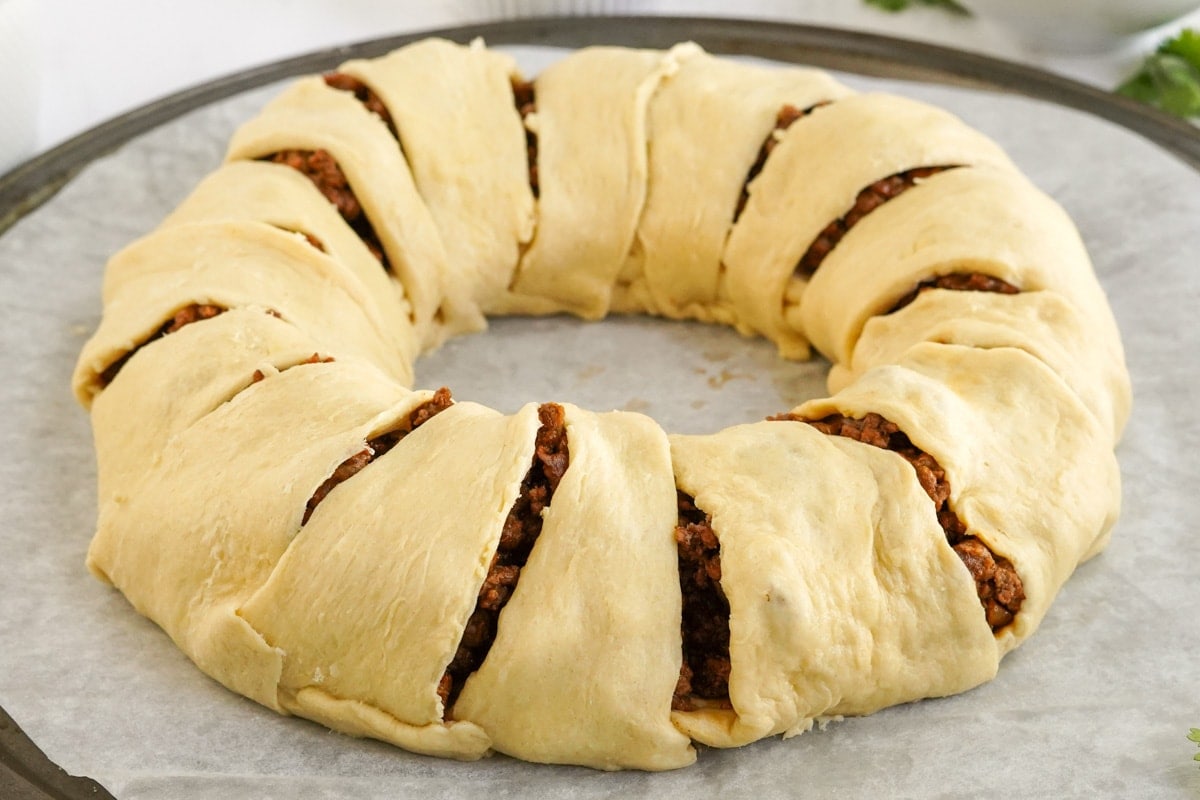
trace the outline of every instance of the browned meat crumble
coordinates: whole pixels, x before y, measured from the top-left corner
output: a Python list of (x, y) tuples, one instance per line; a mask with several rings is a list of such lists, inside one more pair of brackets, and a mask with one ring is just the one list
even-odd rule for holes
[[(453, 404), (449, 389), (442, 387), (437, 390), (429, 400), (415, 408), (399, 426), (367, 441), (363, 449), (341, 463), (334, 471), (316, 490), (307, 503), (301, 524), (306, 524), (317, 507), (336, 486), (355, 475), (374, 460), (385, 454), (416, 428)], [(321, 359), (315, 354), (307, 363), (316, 363), (313, 359), (328, 362), (334, 359)]]
[(677, 544), (680, 583), (683, 600), (681, 626), (683, 646), (683, 663), (672, 701), (672, 710), (694, 710), (697, 698), (714, 701), (727, 701), (730, 670), (729, 641), (729, 606), (720, 584), (721, 570), (719, 542), (712, 528), (710, 516), (697, 508), (692, 497), (677, 491), (678, 523), (674, 533)]
[(787, 413), (771, 419), (806, 422), (825, 434), (842, 436), (899, 454), (913, 466), (921, 486), (934, 503), (938, 519), (948, 541), (972, 575), (988, 623), (995, 632), (1009, 624), (1019, 611), (1025, 596), (1021, 580), (1011, 562), (995, 554), (977, 537), (967, 535), (967, 529), (949, 504), (950, 487), (944, 470), (933, 457), (915, 447), (897, 425), (873, 411), (860, 419), (831, 415), (820, 420), (807, 420)]
[(98, 377), (102, 386), (106, 386), (111, 383), (118, 373), (134, 354), (143, 347), (194, 322), (209, 319), (223, 313), (226, 309), (220, 306), (211, 304), (193, 304), (179, 310), (169, 319), (163, 323), (157, 331), (141, 343), (108, 366)]
[[(512, 84), (514, 96), (514, 104), (523, 121), (530, 114), (536, 111), (535, 85), (531, 82), (513, 80)], [(526, 127), (525, 131), (527, 158), (527, 164), (530, 187), (535, 198), (539, 197), (540, 193), (537, 156), (538, 152), (538, 145), (537, 134)]]
[(743, 184), (743, 188), (734, 214), (733, 221), (737, 221), (742, 213), (748, 200), (748, 186), (761, 172), (770, 154), (778, 144), (777, 134), (788, 129), (793, 123), (809, 114), (817, 108), (829, 104), (824, 101), (804, 109), (800, 109), (793, 105), (787, 104), (781, 107), (777, 114), (775, 124), (770, 134), (765, 138), (754, 162), (751, 167)]
[(865, 216), (888, 201), (898, 196), (922, 180), (944, 171), (955, 168), (954, 165), (915, 168), (897, 173), (877, 181), (859, 192), (851, 208), (845, 215), (826, 226), (809, 247), (798, 263), (794, 273), (802, 277), (811, 277), (817, 270), (825, 258), (849, 231), (856, 224)]
[(329, 87), (351, 93), (370, 111), (378, 116), (387, 126), (398, 142), (399, 138), (391, 113), (381, 99), (367, 84), (356, 78), (345, 73), (335, 72), (323, 75), (324, 81)]
[(282, 150), (264, 158), (264, 160), (287, 165), (299, 171), (309, 178), (355, 232), (385, 269), (390, 269), (383, 247), (372, 225), (352, 189), (346, 176), (332, 155), (324, 149), (310, 150)]
[(549, 402), (538, 408), (540, 426), (535, 437), (535, 452), (529, 469), (522, 482), (519, 494), (503, 525), (499, 543), (477, 597), (477, 604), (466, 625), (461, 642), (437, 689), (443, 702), (445, 718), (450, 720), (453, 706), (467, 678), (482, 665), (495, 638), (500, 614), (516, 586), (523, 568), (542, 529), (542, 511), (550, 505), (554, 492), (570, 464), (563, 406)]
[(1019, 288), (1000, 279), (980, 273), (953, 273), (924, 280), (918, 283), (914, 289), (902, 297), (887, 313), (893, 313), (912, 303), (921, 293), (933, 289), (941, 289), (959, 291), (978, 291), (1013, 295), (1020, 292)]

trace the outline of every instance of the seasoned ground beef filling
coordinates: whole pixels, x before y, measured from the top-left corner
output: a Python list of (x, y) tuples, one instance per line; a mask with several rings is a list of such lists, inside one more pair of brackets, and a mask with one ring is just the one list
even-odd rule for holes
[(493, 556), (486, 576), (478, 593), (476, 606), (466, 625), (461, 642), (438, 687), (438, 693), (444, 703), (444, 718), (450, 719), (453, 706), (468, 676), (482, 665), (495, 638), (500, 614), (516, 586), (523, 568), (542, 529), (542, 511), (551, 504), (552, 497), (569, 465), (569, 455), (563, 407), (554, 403), (540, 405), (538, 412), (540, 425), (535, 438), (535, 451), (530, 468), (522, 481), (519, 494), (503, 525), (497, 550)]
[(153, 334), (133, 349), (111, 364), (98, 377), (102, 386), (106, 386), (111, 383), (121, 369), (138, 350), (145, 346), (194, 322), (209, 319), (223, 313), (226, 309), (220, 306), (209, 304), (193, 304), (179, 310)]
[(949, 165), (916, 168), (897, 173), (879, 180), (859, 192), (850, 210), (842, 217), (828, 224), (808, 248), (795, 269), (795, 274), (801, 277), (811, 277), (817, 270), (825, 258), (849, 231), (856, 224), (870, 212), (914, 186), (921, 180), (956, 167)]
[[(430, 399), (413, 410), (399, 426), (366, 442), (364, 449), (342, 462), (334, 471), (316, 490), (307, 503), (301, 524), (306, 524), (317, 507), (336, 486), (355, 475), (374, 460), (382, 456), (423, 423), (453, 404), (449, 389), (442, 387), (437, 390)], [(324, 363), (334, 359), (319, 359)], [(310, 359), (308, 363), (317, 363)], [(319, 357), (314, 353), (314, 359)]]
[(683, 605), (681, 627), (683, 646), (683, 663), (672, 701), (672, 710), (694, 710), (697, 698), (712, 701), (727, 701), (730, 670), (729, 643), (729, 606), (720, 584), (721, 570), (719, 542), (711, 526), (711, 517), (697, 508), (692, 497), (682, 492), (677, 492), (678, 518), (675, 534)]
[(297, 150), (280, 151), (262, 159), (286, 165), (299, 171), (310, 179), (326, 199), (333, 204), (340, 214), (384, 267), (390, 269), (384, 250), (372, 225), (352, 189), (346, 176), (332, 155), (324, 149), (312, 150)]
[[(536, 103), (534, 83), (514, 80), (512, 84), (514, 96), (514, 103), (523, 122), (531, 114), (536, 111)], [(527, 163), (530, 187), (535, 198), (539, 197), (539, 184), (537, 162), (537, 153), (538, 147), (537, 134), (525, 126), (525, 132), (527, 155)]]
[(749, 170), (732, 220), (736, 222), (742, 213), (748, 200), (748, 188), (750, 183), (760, 174), (766, 163), (767, 158), (779, 142), (779, 136), (796, 121), (807, 115), (817, 108), (828, 103), (819, 103), (805, 109), (801, 109), (789, 104), (784, 105), (777, 113), (775, 124), (771, 132), (765, 139), (754, 162)]
[(370, 111), (378, 116), (387, 126), (393, 135), (400, 140), (391, 114), (381, 99), (372, 89), (359, 79), (344, 73), (333, 72), (323, 76), (325, 83), (332, 88), (348, 92), (352, 94)]
[(932, 456), (916, 448), (896, 424), (875, 413), (869, 413), (860, 420), (833, 414), (820, 420), (807, 420), (787, 414), (772, 419), (804, 421), (826, 434), (842, 436), (899, 454), (913, 466), (921, 486), (934, 503), (938, 520), (945, 532), (946, 538), (972, 575), (987, 620), (994, 632), (1012, 622), (1025, 597), (1022, 583), (1012, 564), (1005, 558), (997, 556), (978, 538), (967, 535), (966, 527), (949, 505), (950, 489), (944, 470)]
[(933, 289), (941, 289), (957, 291), (978, 291), (1013, 295), (1020, 292), (1019, 288), (1000, 279), (980, 273), (953, 273), (947, 275), (939, 276), (919, 282), (916, 287), (900, 299), (887, 313), (893, 313), (912, 303), (921, 293)]

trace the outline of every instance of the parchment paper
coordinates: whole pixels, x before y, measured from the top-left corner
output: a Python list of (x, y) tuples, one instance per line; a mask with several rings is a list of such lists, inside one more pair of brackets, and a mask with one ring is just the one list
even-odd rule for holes
[[(1001, 142), (1034, 180), (1066, 206), (1082, 230), (1123, 330), (1136, 392), (1135, 413), (1119, 450), (1125, 486), (1124, 511), (1109, 551), (1078, 570), (1034, 638), (1005, 660), (995, 681), (958, 697), (919, 703), (845, 721), (785, 742), (776, 739), (735, 751), (702, 750), (697, 766), (668, 774), (609, 773), (523, 764), (501, 756), (467, 765), (412, 755), (379, 743), (350, 739), (303, 720), (284, 718), (226, 691), (194, 668), (159, 629), (136, 614), (120, 595), (88, 576), (82, 561), (95, 519), (94, 470), (88, 420), (69, 395), (69, 374), (78, 350), (98, 320), (100, 274), (107, 255), (156, 224), (219, 159), (232, 129), (277, 90), (277, 86), (224, 101), (172, 122), (93, 164), (54, 199), (0, 238), (3, 346), (0, 358), (0, 702), (44, 750), (70, 772), (95, 777), (119, 798), (581, 797), (676, 796), (717, 797), (938, 796), (1200, 796), (1200, 774), (1187, 728), (1200, 725), (1200, 417), (1195, 413), (1200, 345), (1200, 176), (1145, 141), (1094, 118), (1021, 98), (942, 88), (850, 79), (854, 86), (898, 91), (948, 107)], [(774, 413), (823, 392), (824, 363), (784, 364), (765, 343), (706, 326), (623, 318), (596, 325), (552, 319), (496, 321), (490, 333), (451, 343), (417, 365), (420, 386), (450, 385), (457, 396), (511, 411), (527, 400), (570, 400), (597, 409), (624, 408), (647, 412), (673, 431), (707, 431)], [(529, 73), (556, 57), (552, 50), (514, 50)]]

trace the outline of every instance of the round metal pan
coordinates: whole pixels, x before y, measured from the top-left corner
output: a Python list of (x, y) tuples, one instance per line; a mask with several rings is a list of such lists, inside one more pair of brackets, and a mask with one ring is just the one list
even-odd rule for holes
[[(570, 47), (604, 44), (663, 48), (688, 39), (717, 54), (753, 56), (859, 74), (1015, 93), (1086, 112), (1117, 124), (1149, 140), (1200, 172), (1200, 130), (1131, 100), (1030, 67), (934, 45), (836, 29), (758, 21), (659, 17), (579, 17), (512, 20), (412, 33), (319, 51), (230, 75), (172, 95), (111, 120), (0, 176), (0, 234), (51, 197), (87, 164), (137, 136), (194, 109), (291, 76), (327, 70), (350, 58), (377, 56), (431, 34), (461, 41), (483, 36), (491, 45), (536, 45)], [(113, 797), (94, 780), (70, 776), (47, 758), (0, 707), (0, 796), (8, 800), (68, 800)]]

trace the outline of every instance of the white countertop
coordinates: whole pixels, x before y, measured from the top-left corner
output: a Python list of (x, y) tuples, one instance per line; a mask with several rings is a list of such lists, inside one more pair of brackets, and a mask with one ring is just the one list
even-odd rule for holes
[[(105, 120), (174, 91), (245, 68), (321, 48), (410, 31), (519, 15), (550, 14), (571, 11), (716, 16), (739, 16), (844, 27), (930, 41), (1040, 66), (1108, 88), (1118, 83), (1165, 32), (1156, 30), (1116, 52), (1083, 59), (1051, 55), (1026, 50), (1004, 30), (983, 20), (955, 16), (938, 9), (917, 7), (898, 14), (885, 13), (856, 0), (748, 0), (736, 4), (715, 0), (453, 0), (438, 2), (379, 3), (375, 0), (208, 0), (204, 3), (167, 3), (150, 0), (109, 0), (103, 3), (84, 3), (79, 0), (0, 0), (0, 45), (7, 35), (15, 44), (0, 48), (0, 66), (9, 77), (5, 106), (18, 112), (0, 123), (0, 171), (22, 158), (48, 149)], [(1175, 25), (1200, 24), (1200, 12)]]

